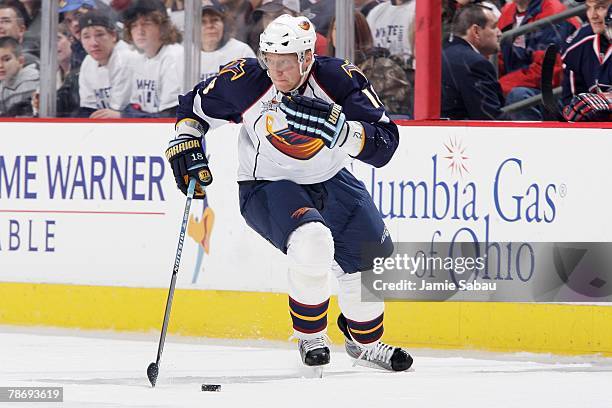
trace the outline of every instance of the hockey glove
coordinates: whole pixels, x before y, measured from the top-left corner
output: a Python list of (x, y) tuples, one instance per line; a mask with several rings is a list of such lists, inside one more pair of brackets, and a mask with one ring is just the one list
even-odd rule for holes
[(348, 129), (344, 114), (342, 111), (342, 106), (322, 100), (298, 95), (293, 96), (283, 96), (281, 101), (280, 108), (285, 114), (289, 130), (304, 136), (321, 139), (329, 149), (333, 148), (337, 145), (341, 145), (346, 139)]
[(170, 142), (165, 154), (171, 165), (178, 188), (186, 195), (190, 177), (197, 180), (193, 199), (203, 199), (205, 195), (204, 187), (212, 183), (212, 175), (208, 166), (208, 161), (202, 148), (201, 139), (190, 135), (181, 135)]
[(575, 96), (574, 97), (568, 106), (563, 109), (563, 115), (566, 120), (575, 122), (584, 121), (592, 121), (605, 120), (609, 119), (612, 114), (612, 92), (598, 94), (594, 93), (582, 93)]

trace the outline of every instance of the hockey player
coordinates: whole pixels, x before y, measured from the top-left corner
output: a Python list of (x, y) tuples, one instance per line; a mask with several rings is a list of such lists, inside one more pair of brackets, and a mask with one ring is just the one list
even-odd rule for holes
[(564, 106), (563, 115), (567, 120), (576, 121), (612, 120), (612, 0), (586, 0), (588, 23), (582, 26), (576, 34), (568, 39), (566, 48), (563, 55), (564, 69), (564, 76), (562, 100)]
[(377, 209), (365, 188), (345, 167), (351, 157), (380, 168), (392, 158), (399, 142), (397, 127), (389, 118), (369, 82), (353, 64), (339, 59), (315, 56), (313, 52), (316, 37), (313, 25), (306, 17), (283, 15), (274, 20), (260, 36), (259, 59), (240, 59), (227, 64), (217, 75), (198, 85), (192, 91), (181, 97), (177, 114), (176, 135), (166, 152), (179, 188), (186, 193), (187, 179), (194, 176), (200, 182), (194, 197), (204, 198), (203, 186), (213, 182), (205, 154), (201, 147), (202, 138), (208, 131), (229, 122), (242, 123), (239, 138), (239, 170), (238, 175), (240, 210), (248, 225), (289, 257), (289, 309), (302, 360), (308, 366), (328, 365), (330, 354), (325, 338), (330, 290), (327, 276), (334, 270), (339, 283), (338, 301), (342, 312), (337, 321), (346, 338), (346, 349), (350, 356), (365, 364), (397, 371), (408, 370), (413, 360), (405, 350), (382, 343), (384, 302), (361, 302), (360, 275), (372, 267), (372, 260), (361, 257), (362, 245), (371, 242), (373, 256), (389, 256), (393, 249), (393, 243)]

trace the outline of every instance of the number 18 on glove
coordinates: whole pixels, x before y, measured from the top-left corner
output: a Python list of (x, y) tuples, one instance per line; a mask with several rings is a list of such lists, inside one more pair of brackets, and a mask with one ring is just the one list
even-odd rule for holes
[(186, 135), (182, 135), (170, 142), (165, 154), (171, 165), (177, 186), (186, 196), (190, 177), (197, 180), (194, 196), (195, 199), (203, 199), (205, 195), (204, 187), (212, 183), (212, 175), (208, 166), (208, 161), (203, 150), (200, 139)]

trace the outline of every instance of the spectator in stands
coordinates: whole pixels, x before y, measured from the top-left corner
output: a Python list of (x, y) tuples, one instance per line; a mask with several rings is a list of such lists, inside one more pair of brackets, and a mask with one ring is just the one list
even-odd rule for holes
[(563, 59), (565, 69), (563, 83), (562, 103), (564, 107), (564, 116), (567, 120), (578, 121), (612, 120), (612, 0), (586, 0), (588, 23), (568, 39)]
[(80, 34), (79, 19), (90, 11), (96, 9), (96, 4), (94, 0), (65, 0), (62, 4), (58, 11), (60, 15), (60, 20), (66, 23), (71, 33), (73, 39), (71, 47), (72, 48), (71, 67), (77, 69), (80, 67), (87, 54), (81, 42)]
[(134, 0), (131, 5), (124, 13), (124, 39), (138, 49), (140, 53), (135, 59), (132, 80), (130, 103), (121, 113), (121, 117), (174, 117), (178, 103), (178, 97), (182, 90), (183, 68), (183, 47), (178, 43), (183, 39), (178, 30), (172, 23), (162, 0)]
[[(540, 88), (542, 65), (545, 49), (551, 44), (557, 44), (560, 48), (566, 39), (580, 24), (575, 18), (541, 28), (537, 30), (517, 37), (512, 40), (502, 42), (499, 63), (500, 81), (508, 105), (541, 93)], [(517, 0), (504, 6), (499, 22), (500, 30), (505, 31), (534, 22), (566, 10), (565, 6), (558, 0)], [(542, 108), (536, 107), (514, 113), (510, 117), (514, 120), (542, 120)], [(561, 81), (562, 69), (560, 57), (555, 67), (555, 86), (559, 85)]]
[[(256, 53), (259, 48), (259, 36), (266, 26), (277, 17), (283, 14), (288, 14), (296, 16), (301, 14), (299, 0), (263, 0), (260, 7), (255, 10), (252, 15), (252, 21), (251, 30), (248, 37), (248, 44)], [(327, 41), (324, 35), (317, 31), (316, 33), (315, 54), (320, 55), (327, 55)]]
[(442, 28), (443, 32), (442, 37), (443, 43), (447, 42), (450, 39), (452, 27), (451, 28), (452, 22), (457, 11), (468, 4), (482, 4), (492, 9), (492, 10), (498, 20), (501, 14), (499, 7), (499, 3), (495, 1), (473, 0), (446, 0), (443, 2), (442, 19)]
[(368, 15), (371, 10), (375, 7), (381, 3), (385, 1), (386, 0), (355, 0), (354, 2), (356, 10), (360, 12), (363, 16), (367, 18)]
[[(79, 71), (78, 66), (75, 70), (71, 65), (71, 57), (72, 53), (71, 44), (71, 34), (67, 24), (61, 22), (58, 26), (57, 43), (57, 60), (58, 64), (57, 81), (57, 88), (56, 117), (69, 117), (76, 116), (79, 108), (79, 92), (78, 83)], [(39, 92), (36, 92), (33, 97), (32, 104), (34, 111), (34, 116), (38, 116), (40, 100)]]
[(477, 4), (461, 8), (457, 13), (453, 21), (452, 39), (443, 50), (442, 63), (442, 97), (441, 117), (457, 120), (467, 119), (478, 120), (490, 120), (499, 119), (502, 115), (501, 109), (504, 104), (504, 97), (493, 65), (488, 58), (499, 51), (499, 41), (501, 33), (497, 26), (497, 19), (493, 11), (485, 6)]
[(41, 0), (21, 0), (26, 12), (29, 21), (27, 24), (27, 29), (24, 35), (23, 48), (24, 50), (33, 54), (39, 57), (40, 55), (40, 40), (42, 20), (41, 17)]
[(255, 57), (255, 53), (247, 44), (233, 38), (230, 38), (225, 24), (225, 17), (226, 9), (216, 0), (208, 0), (203, 3), (202, 10), (202, 32), (201, 73), (200, 80), (205, 80), (218, 72), (220, 67), (238, 58)]
[(15, 1), (8, 1), (6, 2), (0, 2), (0, 36), (8, 36), (17, 40), (20, 45), (21, 50), (21, 54), (24, 58), (24, 62), (25, 66), (32, 64), (38, 69), (39, 60), (38, 56), (33, 53), (39, 48), (39, 45), (30, 43), (24, 45), (24, 40), (27, 26), (25, 22), (29, 21), (25, 8), (22, 4)]
[(135, 54), (124, 41), (119, 40), (116, 28), (108, 14), (98, 11), (91, 11), (80, 18), (79, 23), (82, 43), (88, 54), (82, 64), (79, 79), (80, 108), (78, 116), (94, 118), (109, 118), (118, 117), (118, 113), (127, 106), (131, 93), (131, 81)]
[(33, 64), (24, 66), (25, 61), (20, 44), (15, 38), (8, 36), (4, 36), (0, 38), (0, 116), (32, 116), (32, 109), (31, 102), (32, 96), (39, 85), (39, 73)]
[(229, 36), (243, 42), (246, 42), (248, 38), (249, 26), (254, 9), (259, 6), (262, 0), (220, 0), (221, 5), (225, 8), (225, 14), (224, 23), (226, 27), (225, 29)]
[(386, 48), (390, 51), (391, 55), (399, 57), (404, 65), (405, 70), (414, 70), (414, 37), (416, 9), (416, 0), (390, 0), (392, 1), (382, 3), (372, 9), (368, 15), (367, 20), (373, 35), (374, 45), (378, 47)]
[[(374, 47), (372, 35), (366, 19), (360, 12), (355, 11), (355, 57), (352, 62), (360, 68), (369, 81), (388, 112), (397, 115), (411, 115), (412, 111), (411, 103), (412, 89), (405, 72), (398, 63), (390, 58), (389, 50), (379, 47)], [(335, 55), (336, 33), (335, 18), (332, 18), (328, 35), (328, 55)]]
[(300, 0), (300, 6), (301, 14), (309, 18), (315, 27), (316, 32), (317, 32), (324, 36), (328, 33), (331, 20), (335, 15), (335, 6), (336, 0)]

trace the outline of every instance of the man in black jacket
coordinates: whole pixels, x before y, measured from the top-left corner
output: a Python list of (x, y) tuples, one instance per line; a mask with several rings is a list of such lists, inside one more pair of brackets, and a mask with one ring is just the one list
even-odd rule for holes
[(497, 19), (492, 10), (480, 3), (463, 7), (455, 16), (453, 22), (452, 37), (443, 51), (442, 60), (442, 117), (457, 120), (465, 119), (480, 120), (491, 120), (500, 119), (502, 113), (501, 108), (504, 104), (504, 97), (494, 67), (488, 58), (499, 51), (499, 41), (501, 33), (497, 26)]

